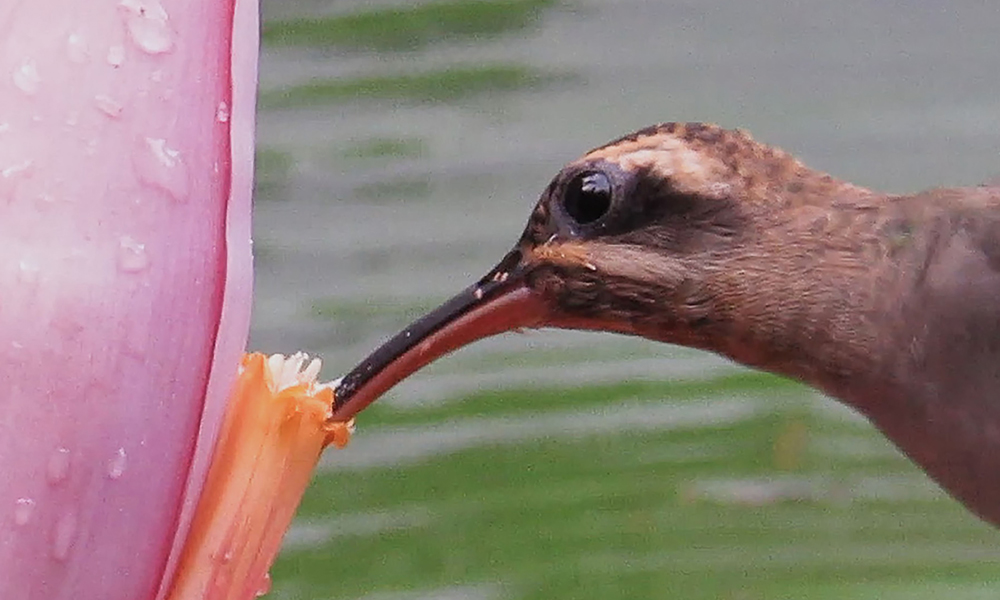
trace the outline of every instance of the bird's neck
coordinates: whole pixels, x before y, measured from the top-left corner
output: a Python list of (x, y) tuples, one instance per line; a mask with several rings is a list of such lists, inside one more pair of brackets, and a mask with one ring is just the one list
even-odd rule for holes
[(884, 377), (882, 354), (887, 313), (883, 294), (886, 286), (897, 286), (899, 274), (886, 260), (884, 239), (885, 217), (868, 204), (833, 210), (806, 205), (783, 213), (783, 222), (768, 222), (760, 226), (753, 240), (740, 246), (739, 252), (721, 256), (716, 262), (703, 262), (699, 268), (714, 313), (706, 321), (711, 329), (700, 336), (700, 345), (745, 364), (799, 379), (845, 399), (854, 399), (854, 388)]
[[(1000, 404), (995, 397), (1000, 386), (1000, 321), (994, 308), (993, 288), (968, 284), (968, 277), (980, 282), (989, 270), (976, 272), (976, 255), (967, 248), (969, 232), (954, 229), (951, 220), (933, 217), (947, 199), (939, 197), (923, 206), (920, 199), (883, 202), (881, 207), (861, 207), (818, 214), (814, 227), (793, 231), (777, 229), (762, 235), (750, 250), (709, 271), (705, 283), (716, 291), (718, 326), (728, 329), (704, 338), (704, 346), (742, 363), (802, 380), (857, 408), (949, 492), (986, 520), (1000, 525)], [(823, 223), (828, 230), (813, 234)]]

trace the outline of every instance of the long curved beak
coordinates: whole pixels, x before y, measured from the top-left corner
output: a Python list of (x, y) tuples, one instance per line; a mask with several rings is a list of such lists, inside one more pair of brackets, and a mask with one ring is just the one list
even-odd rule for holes
[(474, 341), (511, 330), (541, 327), (551, 321), (550, 309), (541, 296), (526, 285), (521, 250), (515, 249), (508, 253), (501, 262), (482, 279), (410, 325), (373, 352), (344, 377), (336, 388), (334, 409), (330, 420), (343, 421), (351, 418), (407, 376), (438, 358)]

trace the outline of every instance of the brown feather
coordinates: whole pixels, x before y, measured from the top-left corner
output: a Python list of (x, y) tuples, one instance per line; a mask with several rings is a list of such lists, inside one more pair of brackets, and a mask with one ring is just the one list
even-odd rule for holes
[[(714, 125), (670, 123), (644, 129), (593, 150), (567, 166), (546, 190), (521, 241), (529, 284), (557, 307), (553, 325), (605, 329), (716, 351), (745, 364), (801, 379), (857, 407), (935, 478), (981, 516), (1000, 524), (1000, 187), (934, 190), (910, 196), (880, 194), (811, 169), (785, 152), (756, 142), (745, 132), (724, 130)], [(567, 180), (586, 170), (607, 172), (621, 189), (605, 215), (595, 223), (575, 224), (558, 207)]]

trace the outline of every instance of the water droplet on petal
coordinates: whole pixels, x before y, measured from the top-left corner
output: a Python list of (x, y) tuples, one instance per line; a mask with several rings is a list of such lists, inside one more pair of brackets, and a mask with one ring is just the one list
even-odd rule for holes
[(260, 597), (265, 595), (270, 592), (272, 585), (272, 579), (269, 573), (265, 573), (264, 577), (255, 593), (256, 597)]
[(61, 516), (55, 527), (53, 541), (52, 556), (56, 559), (61, 561), (67, 558), (71, 549), (77, 533), (77, 517), (72, 511)]
[(144, 51), (150, 54), (162, 54), (170, 51), (173, 46), (173, 33), (168, 22), (168, 15), (160, 3), (156, 0), (122, 0), (119, 5), (122, 10), (128, 32), (133, 42)]
[(29, 498), (20, 498), (15, 501), (14, 516), (14, 521), (17, 526), (24, 526), (29, 522), (33, 514), (35, 506), (35, 501)]
[(123, 475), (126, 468), (127, 458), (126, 451), (122, 448), (118, 448), (108, 463), (108, 468), (107, 473), (109, 478), (113, 479), (118, 479)]
[(109, 48), (106, 59), (107, 63), (115, 68), (119, 67), (124, 63), (125, 57), (125, 51), (123, 46), (119, 45), (114, 45)]
[(33, 284), (37, 282), (40, 270), (37, 264), (23, 259), (18, 262), (17, 281), (23, 284)]
[(67, 39), (67, 54), (70, 60), (75, 63), (80, 64), (84, 63), (88, 59), (89, 51), (86, 43), (82, 36), (78, 33), (71, 33)]
[(31, 95), (37, 92), (40, 85), (41, 79), (34, 61), (27, 60), (14, 70), (12, 78), (16, 87), (25, 93)]
[(145, 244), (140, 243), (129, 236), (122, 236), (120, 240), (117, 263), (120, 270), (124, 272), (133, 273), (141, 272), (149, 267), (149, 259)]
[(186, 166), (179, 151), (169, 147), (165, 139), (146, 137), (141, 143), (142, 148), (134, 154), (134, 164), (138, 176), (143, 182), (162, 189), (172, 196), (177, 202), (183, 202), (187, 200), (189, 189), (189, 181)]
[(230, 109), (227, 103), (223, 101), (218, 104), (216, 115), (217, 121), (221, 123), (227, 123), (231, 117)]
[(71, 459), (71, 454), (68, 448), (60, 447), (51, 455), (47, 465), (46, 474), (49, 482), (54, 485), (64, 481), (68, 475)]
[(0, 170), (0, 176), (4, 179), (11, 179), (17, 176), (23, 175), (28, 173), (33, 165), (32, 160), (26, 160), (21, 162), (10, 165)]
[(109, 117), (114, 118), (120, 116), (123, 106), (108, 96), (104, 95), (97, 95), (95, 98), (95, 104), (99, 110)]

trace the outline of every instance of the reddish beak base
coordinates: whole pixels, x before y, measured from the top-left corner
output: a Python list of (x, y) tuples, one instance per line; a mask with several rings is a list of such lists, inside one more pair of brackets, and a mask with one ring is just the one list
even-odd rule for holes
[(408, 327), (380, 347), (343, 378), (335, 391), (336, 400), (330, 421), (347, 421), (407, 376), (440, 357), (477, 340), (505, 332), (525, 328), (539, 328), (551, 322), (550, 308), (537, 293), (525, 285), (520, 278), (508, 277), (510, 273), (496, 272), (492, 280), (486, 279), (467, 289)]

